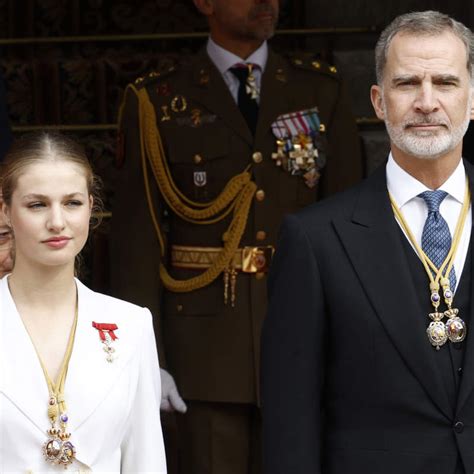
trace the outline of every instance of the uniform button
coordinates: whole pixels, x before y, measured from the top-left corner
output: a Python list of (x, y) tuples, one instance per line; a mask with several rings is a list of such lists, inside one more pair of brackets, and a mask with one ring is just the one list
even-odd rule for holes
[(195, 164), (200, 164), (203, 160), (202, 156), (198, 154), (194, 155), (194, 156), (193, 160)]
[(459, 367), (457, 370), (459, 376), (463, 375), (462, 374), (462, 370), (463, 371), (462, 367)]
[(179, 304), (178, 304), (176, 308), (178, 312), (182, 312), (183, 308), (183, 305)]
[(252, 158), (255, 163), (261, 163), (263, 159), (263, 157), (262, 153), (257, 151), (253, 153)]
[(257, 272), (255, 275), (256, 279), (259, 280), (263, 279), (265, 277), (265, 273), (261, 272)]
[(457, 421), (454, 425), (454, 431), (457, 433), (462, 433), (464, 428), (464, 426), (463, 422), (459, 421)]
[(261, 189), (257, 191), (255, 197), (257, 200), (258, 201), (263, 201), (265, 198), (265, 192)]
[(266, 239), (267, 236), (265, 231), (258, 231), (256, 234), (256, 238), (258, 241), (262, 241)]

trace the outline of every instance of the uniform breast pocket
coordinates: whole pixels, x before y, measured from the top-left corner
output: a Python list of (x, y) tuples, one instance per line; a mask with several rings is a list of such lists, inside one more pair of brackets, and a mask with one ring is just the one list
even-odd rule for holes
[(297, 202), (298, 206), (305, 206), (309, 205), (315, 201), (317, 197), (317, 185), (311, 188), (305, 183), (303, 178), (300, 176), (297, 188)]
[(229, 166), (230, 140), (228, 132), (222, 127), (215, 127), (211, 130), (204, 128), (184, 130), (182, 134), (170, 135), (166, 141), (168, 163), (169, 163), (172, 177), (179, 190), (187, 197), (198, 202), (204, 202), (213, 199), (220, 193), (227, 182), (232, 176), (232, 166)]
[(209, 285), (197, 290), (183, 293), (177, 293), (167, 292), (164, 296), (164, 317), (180, 317), (193, 316), (197, 317), (210, 316), (215, 316), (223, 309), (223, 292), (221, 288), (221, 281), (219, 277), (218, 279)]
[(281, 206), (291, 212), (302, 207), (309, 205), (317, 200), (319, 183), (317, 183), (312, 187), (308, 185), (303, 175), (293, 175), (289, 172), (281, 169), (279, 179), (279, 197)]

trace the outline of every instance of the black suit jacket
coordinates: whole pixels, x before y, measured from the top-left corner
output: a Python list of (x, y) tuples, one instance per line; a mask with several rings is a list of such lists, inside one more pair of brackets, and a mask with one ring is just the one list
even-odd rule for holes
[[(426, 288), (415, 288), (406, 261), (401, 234), (391, 209), (386, 185), (385, 166), (358, 186), (287, 217), (283, 223), (269, 281), (270, 309), (263, 329), (262, 370), (265, 474), (350, 474), (373, 473), (387, 474), (454, 473), (459, 451), (466, 473), (474, 472), (474, 333), (468, 333), (463, 375), (456, 406), (449, 402), (446, 386), (437, 364), (437, 354), (427, 340), (426, 329), (431, 305), (420, 306), (418, 292), (429, 292), (427, 280)], [(473, 189), (474, 170), (467, 162), (466, 169)]]

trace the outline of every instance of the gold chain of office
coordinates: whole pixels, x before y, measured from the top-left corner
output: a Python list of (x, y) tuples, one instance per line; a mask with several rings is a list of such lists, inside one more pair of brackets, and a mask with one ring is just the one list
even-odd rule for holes
[(147, 162), (149, 164), (164, 200), (172, 212), (185, 221), (198, 225), (210, 225), (222, 220), (232, 213), (232, 218), (229, 226), (222, 238), (223, 242), (223, 250), (209, 268), (199, 275), (185, 280), (177, 280), (171, 276), (162, 262), (160, 265), (159, 273), (164, 286), (169, 290), (175, 292), (189, 292), (207, 286), (212, 282), (222, 273), (231, 267), (232, 260), (237, 250), (247, 223), (250, 208), (257, 186), (251, 179), (250, 166), (241, 173), (233, 177), (226, 185), (221, 193), (213, 200), (206, 203), (195, 202), (186, 197), (178, 188), (174, 182), (166, 160), (161, 136), (158, 129), (155, 110), (145, 88), (139, 90), (132, 85), (128, 85), (126, 94), (129, 88), (137, 97), (141, 155), (145, 189), (152, 221), (155, 228), (163, 256), (165, 252), (165, 244), (151, 196)]

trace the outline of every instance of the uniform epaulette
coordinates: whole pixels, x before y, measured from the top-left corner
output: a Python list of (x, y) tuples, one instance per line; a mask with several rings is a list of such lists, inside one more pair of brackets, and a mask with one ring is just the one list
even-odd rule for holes
[(313, 55), (306, 55), (303, 54), (299, 55), (290, 56), (289, 59), (291, 63), (294, 67), (313, 71), (327, 75), (333, 78), (337, 79), (339, 78), (336, 67), (327, 63), (319, 58), (316, 59)]
[(155, 81), (160, 80), (174, 73), (177, 69), (177, 65), (173, 63), (174, 64), (169, 64), (157, 70), (149, 72), (148, 74), (139, 77), (135, 79), (134, 84), (137, 87), (142, 87), (147, 85)]

